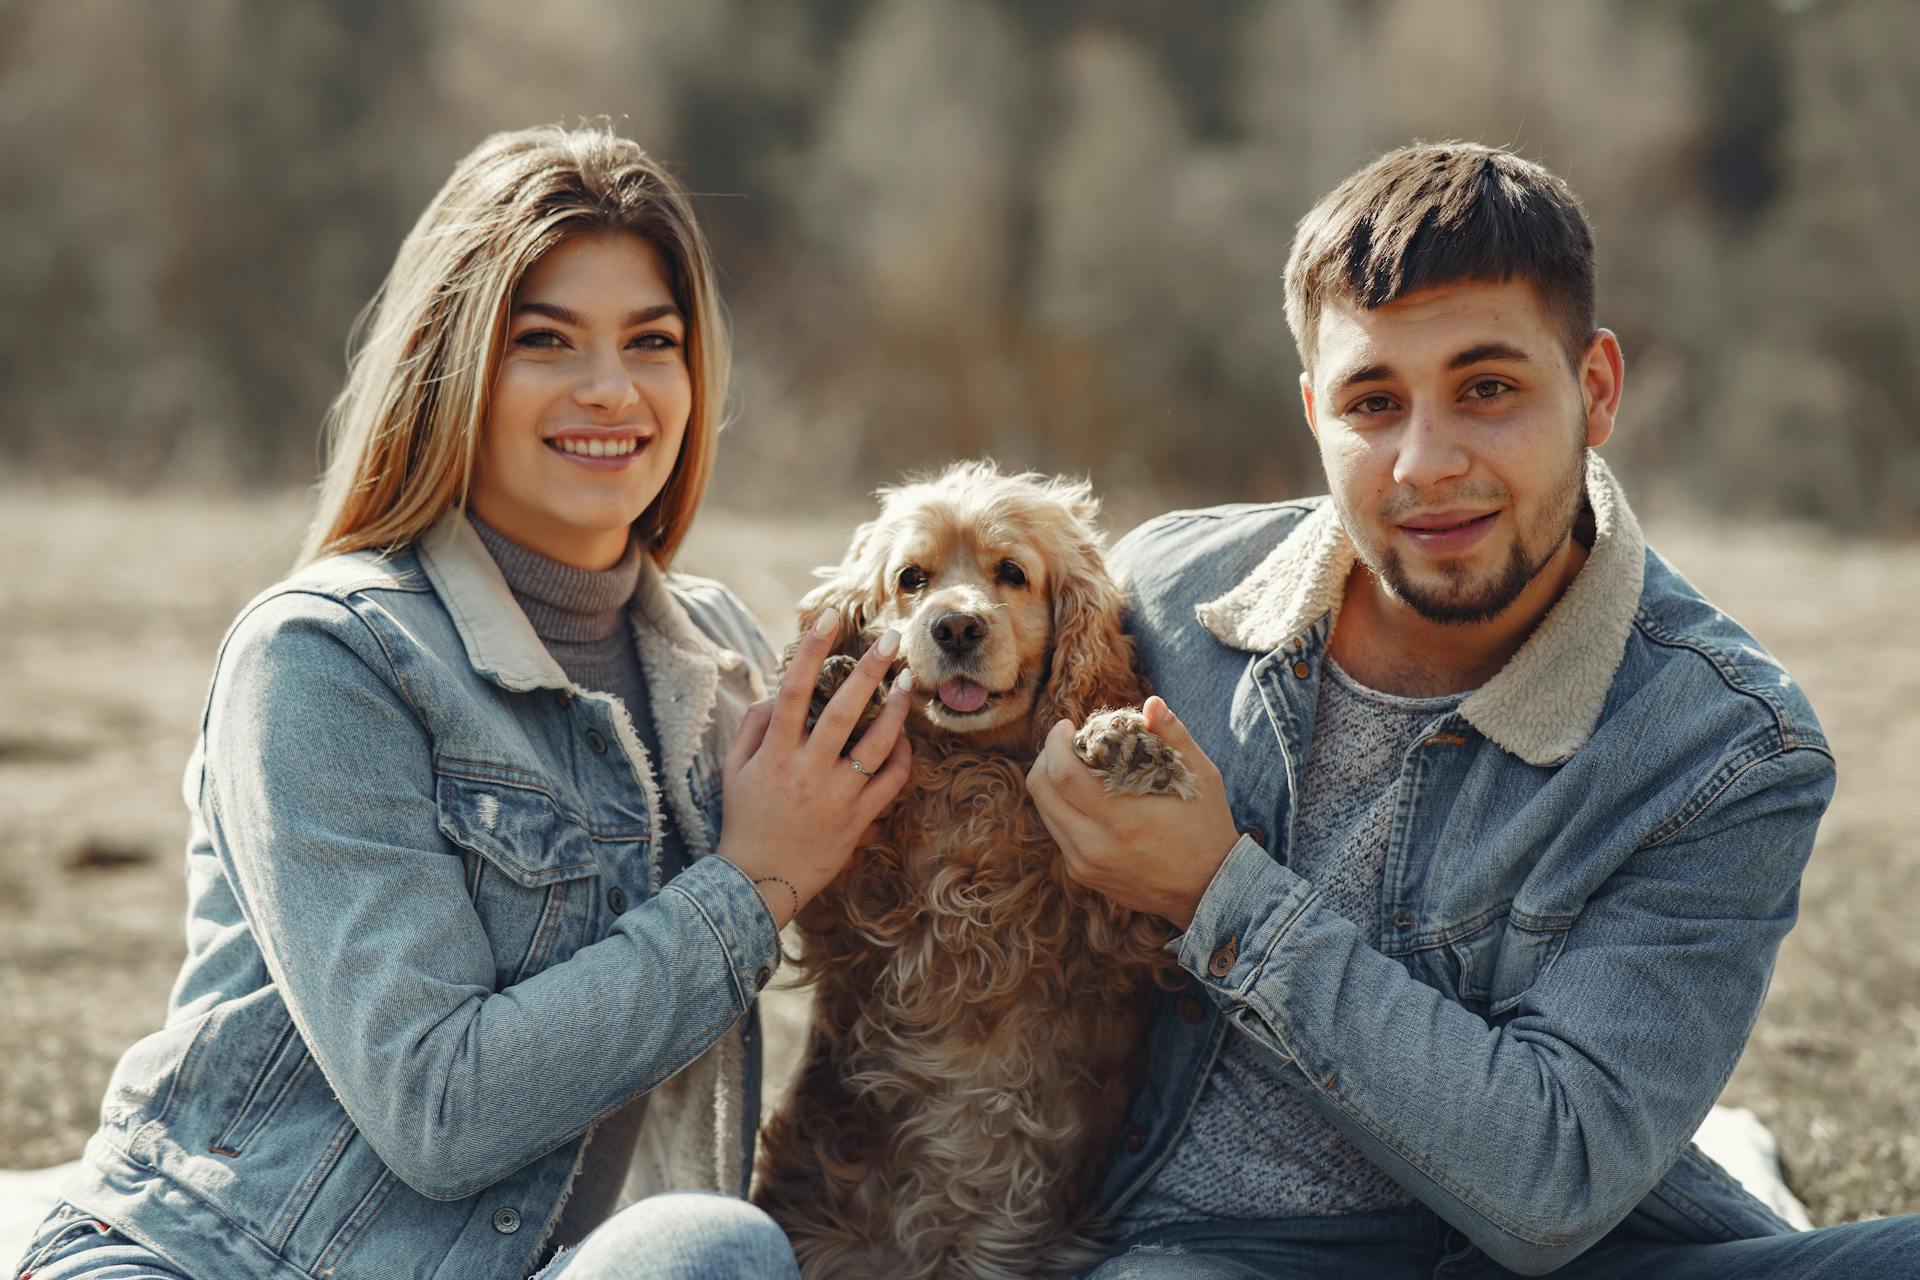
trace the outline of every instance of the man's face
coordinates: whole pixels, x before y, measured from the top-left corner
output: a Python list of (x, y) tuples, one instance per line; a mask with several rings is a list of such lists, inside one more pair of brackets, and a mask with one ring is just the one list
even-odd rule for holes
[(1619, 348), (1611, 333), (1599, 331), (1577, 367), (1571, 367), (1561, 337), (1530, 284), (1457, 283), (1423, 290), (1372, 310), (1333, 300), (1322, 313), (1311, 372), (1302, 376), (1302, 390), (1335, 505), (1360, 559), (1390, 593), (1433, 622), (1470, 623), (1492, 619), (1512, 603), (1564, 545), (1581, 505), (1585, 448), (1602, 443), (1610, 433), (1620, 379)]

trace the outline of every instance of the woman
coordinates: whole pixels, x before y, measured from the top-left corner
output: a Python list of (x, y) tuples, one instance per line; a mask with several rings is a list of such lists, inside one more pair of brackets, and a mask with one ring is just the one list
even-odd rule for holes
[(634, 145), (601, 130), (540, 129), (492, 137), (461, 163), (402, 246), (331, 417), (332, 451), (302, 569), (248, 605), (223, 644), (186, 790), (191, 805), (189, 949), (163, 1030), (129, 1049), (113, 1077), (79, 1178), (21, 1264), (36, 1280), (169, 1278), (610, 1277), (793, 1274), (784, 1239), (756, 1210), (718, 1195), (654, 1197), (608, 1217), (639, 1189), (744, 1193), (757, 1118), (758, 1048), (751, 1004), (778, 962), (777, 931), (837, 870), (907, 775), (905, 675), (843, 759), (851, 728), (898, 646), (885, 636), (808, 736), (804, 716), (827, 637), (804, 636), (777, 699), (757, 702), (773, 657), (747, 612), (718, 584), (665, 573), (704, 495), (724, 396), (729, 352), (706, 249), (684, 192)]

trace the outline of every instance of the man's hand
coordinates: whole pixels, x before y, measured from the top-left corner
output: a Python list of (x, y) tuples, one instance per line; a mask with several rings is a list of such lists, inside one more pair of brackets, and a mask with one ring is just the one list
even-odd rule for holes
[(1074, 724), (1064, 719), (1054, 726), (1028, 777), (1028, 787), (1044, 822), (1062, 850), (1069, 875), (1124, 907), (1163, 916), (1183, 930), (1190, 924), (1198, 902), (1238, 836), (1219, 772), (1161, 698), (1154, 696), (1144, 705), (1147, 727), (1180, 753), (1197, 784), (1198, 796), (1188, 801), (1172, 796), (1125, 796), (1108, 794), (1099, 779), (1073, 752)]

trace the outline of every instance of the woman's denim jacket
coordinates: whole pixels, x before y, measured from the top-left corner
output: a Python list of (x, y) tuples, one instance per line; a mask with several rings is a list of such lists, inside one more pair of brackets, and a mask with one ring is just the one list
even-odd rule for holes
[(1788, 1229), (1688, 1142), (1733, 1070), (1763, 1000), (1778, 945), (1796, 918), (1798, 882), (1835, 779), (1829, 750), (1807, 702), (1783, 668), (1649, 549), (1612, 476), (1591, 454), (1586, 484), (1596, 537), (1583, 571), (1526, 643), (1493, 679), (1429, 726), (1403, 759), (1377, 920), (1363, 930), (1318, 903), (1314, 887), (1288, 869), (1295, 790), (1305, 770), (1327, 645), (1354, 552), (1326, 500), (1181, 512), (1149, 523), (1116, 546), (1112, 559), (1129, 590), (1132, 626), (1151, 679), (1221, 771), (1241, 834), (1176, 947), (1191, 986), (1166, 998), (1152, 1035), (1146, 1076), (1109, 1158), (1100, 1201), (1116, 1214), (1149, 1181), (1178, 1139), (1229, 1028), (1253, 1037), (1363, 1153), (1496, 1261), (1530, 1275), (1562, 1265), (1625, 1218), (1676, 1239), (1722, 1240)]
[[(694, 1187), (744, 1194), (757, 1118), (759, 1050), (749, 1008), (778, 961), (777, 933), (758, 893), (736, 867), (710, 854), (720, 818), (720, 761), (772, 655), (747, 612), (717, 584), (645, 569), (629, 615), (665, 758), (651, 762), (617, 700), (573, 686), (539, 641), (470, 524), (456, 511), (391, 559), (359, 553), (318, 561), (249, 604), (223, 643), (185, 793), (190, 807), (188, 957), (172, 993), (165, 1028), (130, 1048), (115, 1070), (71, 1200), (199, 1276), (374, 1280), (524, 1276), (533, 1266), (569, 1189), (591, 1125), (640, 1092), (651, 1095), (627, 1192)], [(695, 860), (670, 881), (656, 859), (664, 804)]]

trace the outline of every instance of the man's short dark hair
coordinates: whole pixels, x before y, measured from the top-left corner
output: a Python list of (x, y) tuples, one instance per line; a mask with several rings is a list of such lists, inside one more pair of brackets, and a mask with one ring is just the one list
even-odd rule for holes
[(1580, 359), (1595, 330), (1592, 234), (1576, 196), (1564, 181), (1545, 168), (1504, 150), (1468, 142), (1413, 145), (1387, 154), (1349, 177), (1320, 201), (1299, 223), (1285, 275), (1287, 317), (1304, 367), (1311, 370), (1320, 316), (1328, 299), (1342, 299), (1369, 311), (1424, 288), (1465, 281), (1501, 283), (1520, 278), (1535, 287), (1548, 316), (1560, 329), (1570, 362)]

